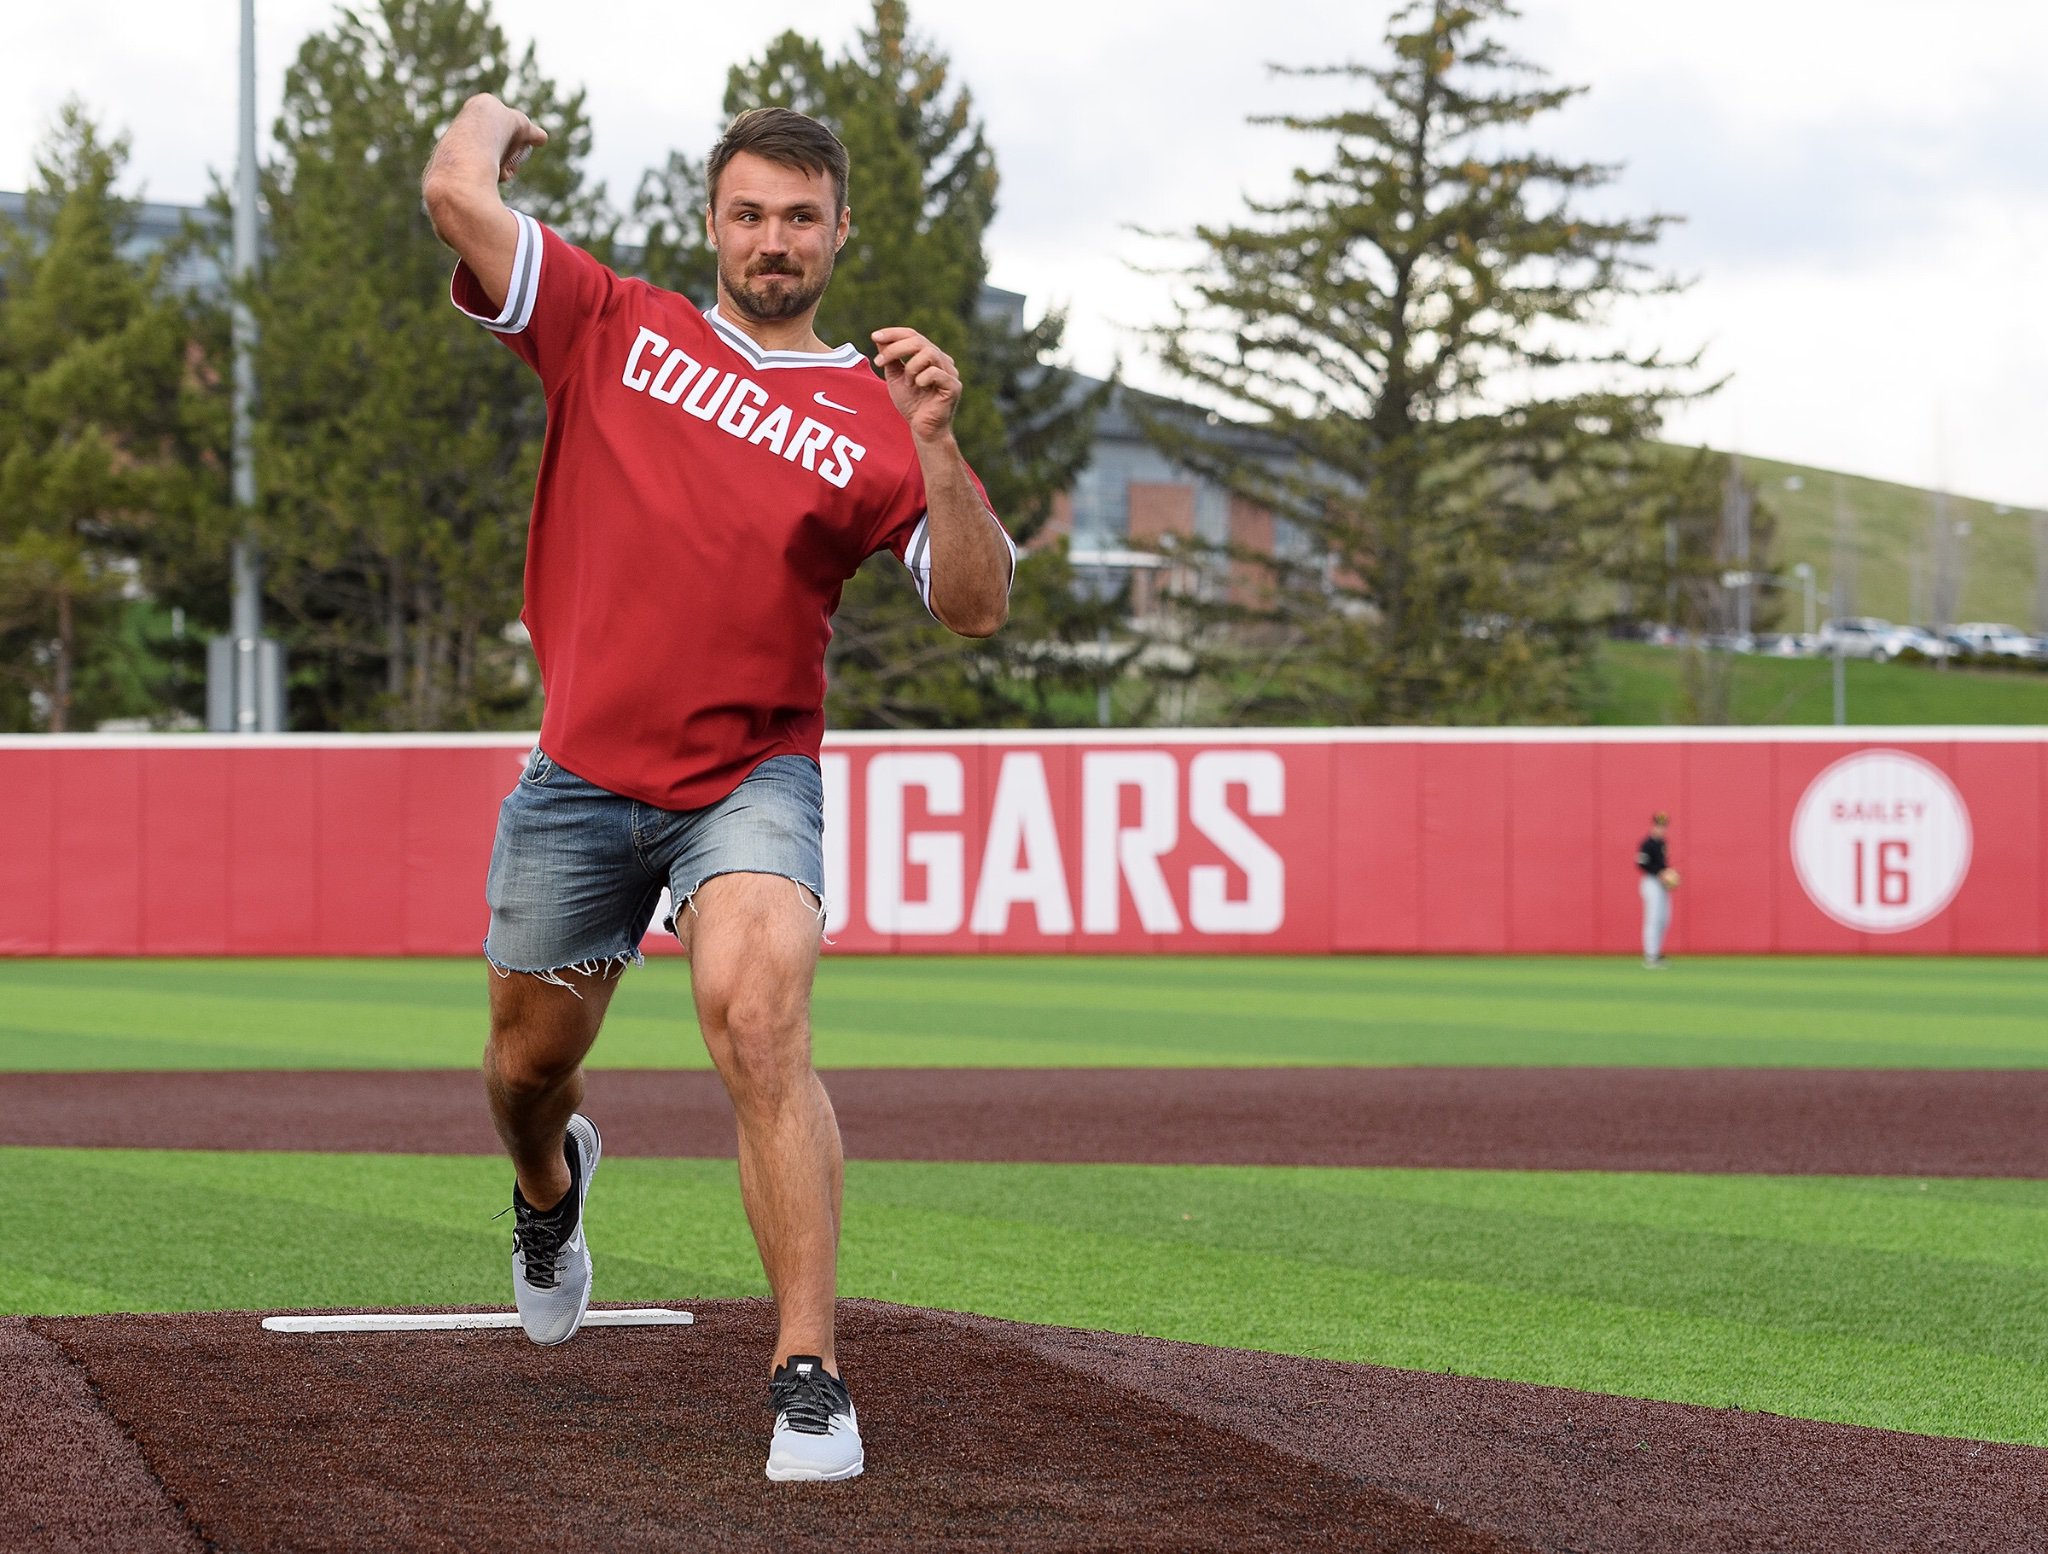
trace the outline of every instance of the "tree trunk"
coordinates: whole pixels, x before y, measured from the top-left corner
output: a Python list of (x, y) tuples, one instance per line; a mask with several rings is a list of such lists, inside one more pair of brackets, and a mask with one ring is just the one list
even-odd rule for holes
[(53, 733), (68, 732), (72, 695), (74, 638), (75, 628), (72, 598), (67, 588), (60, 586), (56, 594), (57, 614), (57, 638), (54, 662), (48, 730)]
[(406, 639), (403, 606), (404, 580), (400, 564), (394, 559), (386, 565), (387, 596), (385, 626), (386, 676), (385, 689), (394, 713), (404, 687), (403, 669)]
[(464, 621), (456, 638), (454, 678), (454, 693), (457, 705), (467, 723), (474, 724), (476, 720), (474, 710), (479, 627), (474, 620)]
[(414, 614), (412, 680), (412, 728), (419, 729), (431, 727), (433, 710), (432, 704), (433, 664), (437, 634), (434, 628), (433, 603), (427, 582), (423, 578), (414, 584), (413, 610)]

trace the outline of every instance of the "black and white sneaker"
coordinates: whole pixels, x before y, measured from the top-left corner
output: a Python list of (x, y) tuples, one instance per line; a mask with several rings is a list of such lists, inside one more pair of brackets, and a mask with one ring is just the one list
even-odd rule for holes
[(776, 1417), (765, 1475), (775, 1481), (837, 1481), (860, 1475), (864, 1466), (864, 1454), (855, 1412), (846, 1386), (814, 1356), (790, 1356), (772, 1375), (769, 1398)]
[(545, 1212), (532, 1209), (514, 1183), (515, 1220), (512, 1265), (515, 1302), (524, 1332), (534, 1343), (549, 1346), (564, 1342), (577, 1332), (589, 1304), (592, 1266), (583, 1229), (583, 1206), (601, 1157), (601, 1139), (595, 1125), (578, 1113), (567, 1124), (564, 1147), (572, 1184), (560, 1203)]

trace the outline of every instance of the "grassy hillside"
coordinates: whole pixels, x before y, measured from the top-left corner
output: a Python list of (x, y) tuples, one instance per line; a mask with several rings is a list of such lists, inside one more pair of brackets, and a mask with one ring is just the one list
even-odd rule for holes
[[(1903, 623), (1925, 619), (1931, 594), (1930, 525), (1936, 498), (1927, 490), (1745, 455), (1742, 464), (1779, 524), (1771, 565), (1782, 574), (1802, 560), (1815, 567), (1821, 615), (1826, 616), (1833, 570), (1835, 510), (1838, 489), (1851, 518), (1855, 577), (1846, 613), (1875, 615)], [(2048, 629), (2048, 621), (2037, 620), (2037, 553), (2031, 512), (1952, 495), (1945, 501), (1949, 519), (1969, 526), (1960, 543), (1963, 573), (1958, 620), (2004, 620), (2028, 629)], [(1797, 629), (1800, 605), (1795, 594), (1783, 619), (1788, 628)]]
[[(1847, 718), (1851, 724), (2048, 724), (2048, 673), (2035, 670), (2000, 671), (1852, 661), (1845, 664)], [(1684, 694), (1683, 677), (1686, 655), (1677, 649), (1603, 641), (1579, 701), (1589, 723), (1614, 726), (1677, 725), (1697, 722)], [(1727, 660), (1731, 681), (1729, 722), (1747, 725), (1818, 725), (1832, 722), (1832, 664), (1826, 659), (1784, 659), (1739, 655)]]

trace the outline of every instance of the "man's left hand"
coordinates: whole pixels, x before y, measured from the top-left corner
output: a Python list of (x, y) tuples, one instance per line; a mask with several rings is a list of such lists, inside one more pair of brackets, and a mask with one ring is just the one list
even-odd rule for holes
[(884, 376), (893, 401), (918, 441), (932, 441), (948, 435), (963, 387), (952, 359), (916, 330), (905, 327), (892, 327), (875, 331), (872, 337), (878, 348), (874, 363)]

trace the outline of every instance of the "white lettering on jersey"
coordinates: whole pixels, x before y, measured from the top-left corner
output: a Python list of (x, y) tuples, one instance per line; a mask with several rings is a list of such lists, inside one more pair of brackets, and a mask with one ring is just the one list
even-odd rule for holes
[(757, 445), (765, 443), (777, 456), (782, 454), (793, 417), (792, 409), (786, 405), (776, 405), (746, 440)]
[[(628, 352), (621, 375), (622, 386), (665, 404), (678, 404), (693, 416), (750, 445), (766, 447), (770, 453), (813, 472), (835, 488), (846, 489), (868, 448), (807, 415), (799, 423), (791, 406), (775, 401), (768, 390), (750, 378), (703, 364), (656, 331), (642, 325)], [(856, 411), (819, 393), (813, 395), (818, 402), (852, 415)], [(658, 367), (650, 364), (654, 356), (661, 356)]]
[(759, 407), (769, 402), (766, 391), (749, 379), (741, 379), (717, 423), (721, 429), (744, 439), (752, 429), (759, 414)]
[(638, 367), (643, 350), (651, 346), (658, 354), (669, 350), (669, 341), (657, 332), (643, 326), (639, 330), (626, 362), (622, 379), (625, 387), (643, 392), (648, 389), (650, 373)]
[(856, 464), (865, 454), (865, 448), (841, 434), (833, 439), (833, 461), (821, 467), (818, 471), (821, 477), (834, 486), (843, 489), (847, 486)]
[[(708, 422), (714, 419), (735, 382), (734, 374), (707, 367), (682, 403), (682, 408), (691, 415)], [(710, 392), (715, 384), (716, 393)]]
[(783, 455), (790, 462), (800, 459), (805, 469), (813, 471), (816, 467), (816, 456), (830, 440), (833, 434), (830, 427), (806, 417), (789, 443)]
[(678, 347), (671, 352), (662, 364), (649, 390), (651, 397), (668, 404), (674, 404), (700, 370), (700, 364)]

